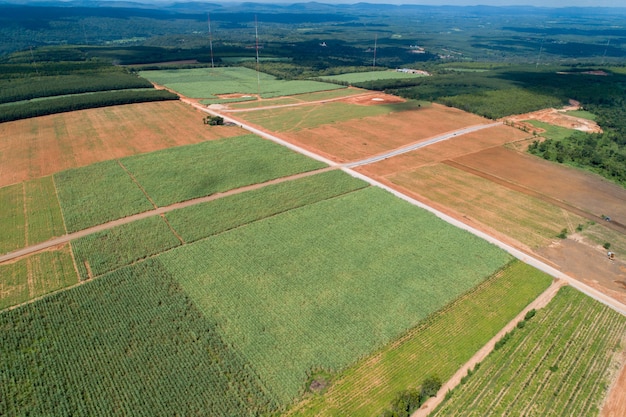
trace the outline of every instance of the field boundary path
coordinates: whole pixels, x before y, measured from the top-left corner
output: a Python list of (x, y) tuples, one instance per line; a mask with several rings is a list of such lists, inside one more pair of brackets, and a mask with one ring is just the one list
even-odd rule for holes
[(516, 327), (517, 323), (523, 320), (528, 311), (540, 309), (546, 306), (554, 297), (557, 293), (559, 289), (565, 285), (564, 280), (555, 280), (550, 286), (506, 325), (491, 339), (467, 362), (447, 381), (441, 387), (435, 397), (431, 397), (417, 410), (410, 417), (427, 417), (445, 398), (447, 392), (452, 390), (460, 384), (462, 378), (466, 376), (469, 370), (473, 369), (476, 365), (484, 360), (493, 350), (496, 344), (504, 335), (512, 330)]
[(20, 258), (24, 256), (54, 247), (88, 235), (146, 218), (156, 216), (160, 216), (171, 211), (207, 202), (261, 188), (266, 186), (298, 179), (322, 173), (337, 168), (333, 167), (327, 167), (320, 169), (283, 177), (257, 184), (242, 187), (227, 191), (185, 201), (147, 211), (112, 221), (62, 236), (34, 245), (17, 250), (0, 256), (0, 264)]

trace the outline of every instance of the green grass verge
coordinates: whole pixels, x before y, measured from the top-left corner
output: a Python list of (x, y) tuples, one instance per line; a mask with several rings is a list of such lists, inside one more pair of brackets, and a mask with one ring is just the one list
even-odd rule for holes
[(304, 129), (317, 127), (321, 125), (341, 122), (350, 120), (383, 115), (416, 109), (422, 105), (416, 101), (408, 101), (403, 103), (384, 104), (371, 106), (334, 102), (327, 103), (322, 106), (304, 106), (270, 109), (241, 114), (240, 117), (252, 123), (257, 124), (275, 132), (293, 132)]
[(0, 309), (22, 303), (34, 298), (76, 283), (78, 280), (68, 245), (61, 249), (42, 252), (32, 255), (14, 262), (0, 265)]
[(568, 111), (564, 114), (571, 116), (585, 119), (594, 121), (598, 118), (597, 117), (594, 113), (588, 111), (582, 110), (576, 110), (572, 111)]
[(60, 203), (68, 232), (73, 232), (120, 218), (152, 209), (152, 205), (138, 186), (116, 160), (112, 160), (94, 164), (89, 166), (65, 171), (53, 175), (57, 186)]
[(83, 237), (72, 242), (72, 246), (80, 279), (85, 280), (111, 271), (136, 261), (172, 248), (181, 244), (162, 217), (154, 216)]
[(444, 381), (448, 379), (503, 327), (544, 290), (551, 284), (551, 278), (521, 262), (514, 261), (488, 279), (429, 317), (399, 339), (336, 376), (324, 394), (311, 394), (287, 414), (302, 416), (379, 416), (390, 404), (398, 392), (418, 386), (428, 376), (437, 375)]
[(572, 415), (598, 416), (600, 405), (608, 386), (608, 370), (614, 355), (624, 347), (620, 345), (626, 333), (626, 318), (614, 311), (570, 287), (564, 287), (549, 305), (540, 311), (521, 328), (516, 329), (503, 347), (493, 352), (463, 385), (454, 390), (451, 397), (434, 415), (438, 416), (461, 415), (467, 416), (534, 415), (549, 416)]
[(63, 235), (65, 231), (63, 220), (52, 177), (49, 176), (6, 187), (0, 188), (0, 229), (3, 233), (0, 237), (0, 253), (5, 253), (45, 241), (51, 238)]
[(538, 135), (548, 139), (559, 141), (563, 140), (571, 136), (575, 131), (575, 130), (553, 125), (548, 123), (542, 122), (535, 120), (529, 120), (528, 122), (532, 125), (538, 128), (544, 129), (546, 131), (538, 134)]
[(0, 344), (2, 351), (0, 362), (0, 415), (146, 416), (183, 415), (240, 416), (265, 415), (275, 407), (247, 362), (220, 338), (213, 320), (202, 315), (181, 289), (153, 259), (10, 311), (0, 313)]
[(158, 258), (205, 314), (216, 318), (226, 340), (241, 351), (284, 406), (303, 392), (308, 373), (313, 369), (340, 370), (392, 340), (484, 279), (511, 259), (508, 254), (476, 237), (449, 225), (380, 189), (370, 187), (358, 191), (289, 211), (210, 238), (166, 252)]
[(366, 183), (337, 170), (269, 186), (216, 200), (211, 202), (176, 210), (165, 215), (172, 226), (181, 236), (185, 242), (191, 242), (271, 216), (299, 207), (366, 187)]
[(121, 163), (131, 172), (147, 193), (158, 206), (166, 206), (174, 203), (205, 196), (302, 172), (318, 169), (327, 165), (296, 153), (284, 147), (250, 134), (239, 137), (203, 142), (199, 144), (168, 149), (122, 159)]

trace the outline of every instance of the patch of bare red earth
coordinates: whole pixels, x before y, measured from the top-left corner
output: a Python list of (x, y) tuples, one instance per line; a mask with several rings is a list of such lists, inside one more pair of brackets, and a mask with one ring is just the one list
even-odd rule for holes
[(178, 101), (134, 104), (69, 112), (0, 124), (0, 186), (7, 185), (45, 176), (70, 168), (85, 166), (98, 162), (161, 149), (246, 134), (245, 130), (238, 127), (222, 126), (207, 127), (202, 121), (204, 114)]
[[(281, 137), (290, 142), (340, 163), (359, 160), (433, 137), (451, 131), (473, 125), (490, 123), (487, 119), (454, 109), (436, 104), (416, 110), (395, 112), (390, 114), (369, 117), (324, 125), (314, 128), (300, 130), (296, 132), (281, 134)], [(366, 98), (368, 105), (382, 104), (389, 101), (374, 101), (371, 96)], [(348, 98), (343, 101), (350, 102), (364, 100), (364, 98)], [(376, 97), (387, 100), (384, 96)]]

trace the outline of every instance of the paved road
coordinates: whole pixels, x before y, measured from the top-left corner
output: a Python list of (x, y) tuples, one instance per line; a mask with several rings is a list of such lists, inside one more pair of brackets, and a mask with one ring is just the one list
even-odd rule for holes
[(431, 138), (424, 141), (407, 146), (388, 152), (358, 161), (345, 164), (344, 166), (351, 168), (376, 162), (416, 150), (436, 143), (454, 138), (469, 133), (497, 126), (502, 125), (502, 122), (494, 122), (496, 123), (476, 125), (450, 132)]

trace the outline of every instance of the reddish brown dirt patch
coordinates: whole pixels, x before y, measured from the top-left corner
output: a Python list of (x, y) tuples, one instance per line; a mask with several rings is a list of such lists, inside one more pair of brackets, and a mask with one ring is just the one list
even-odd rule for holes
[(202, 121), (205, 114), (179, 102), (162, 102), (135, 104), (78, 111), (34, 118), (0, 124), (0, 187), (52, 174), (70, 168), (89, 165), (96, 162), (172, 147), (245, 134), (244, 130), (238, 127), (220, 126), (207, 127)]
[(597, 216), (606, 215), (611, 217), (615, 221), (622, 224), (626, 224), (626, 189), (610, 182), (594, 174), (560, 165), (532, 156), (501, 147), (496, 147), (472, 154), (455, 158), (456, 162), (536, 191), (540, 193), (562, 201)]
[(229, 94), (222, 94), (217, 96), (221, 99), (232, 99), (245, 98), (253, 96), (257, 98), (258, 98), (258, 95), (254, 94), (246, 94), (236, 93), (233, 93)]
[(385, 94), (380, 93), (380, 94), (365, 95), (350, 97), (346, 98), (340, 101), (352, 104), (363, 105), (374, 105), (396, 103), (401, 103), (407, 101), (402, 98), (397, 96)]
[(421, 149), (417, 151), (408, 153), (373, 164), (364, 166), (358, 169), (359, 171), (376, 177), (389, 175), (417, 168), (421, 166), (434, 164), (446, 160), (477, 152), (486, 149), (517, 141), (524, 140), (529, 134), (508, 126), (497, 126), (491, 128), (456, 137)]
[(600, 417), (621, 417), (626, 416), (626, 352), (623, 351), (621, 361), (622, 367), (621, 371), (611, 389), (605, 402), (600, 414)]
[(535, 131), (542, 134), (543, 130), (535, 127), (529, 123), (526, 123), (527, 120), (535, 120), (547, 123), (552, 125), (581, 131), (591, 133), (602, 133), (600, 126), (594, 121), (569, 115), (564, 111), (551, 108), (525, 114), (507, 117), (505, 118), (508, 122), (525, 127), (530, 132)]
[[(327, 156), (331, 159), (340, 162), (353, 161), (361, 159), (388, 151), (451, 131), (472, 125), (490, 123), (487, 119), (455, 109), (434, 104), (420, 109), (400, 112), (320, 126), (316, 128), (301, 130), (295, 133), (280, 135), (288, 141)], [(371, 99), (370, 95), (367, 100)]]

